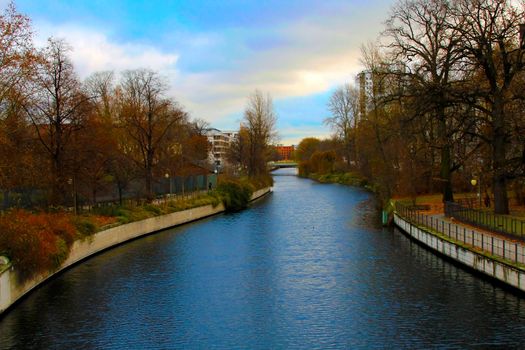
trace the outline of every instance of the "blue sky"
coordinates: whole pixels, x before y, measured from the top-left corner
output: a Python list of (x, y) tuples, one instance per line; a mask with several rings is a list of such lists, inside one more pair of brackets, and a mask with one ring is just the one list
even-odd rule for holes
[[(329, 115), (326, 104), (331, 93), (337, 86), (354, 80), (354, 75), (361, 69), (359, 63), (360, 45), (377, 38), (394, 0), (272, 0), (268, 1), (232, 0), (217, 1), (207, 0), (181, 1), (83, 0), (19, 0), (14, 1), (19, 11), (32, 17), (37, 45), (43, 45), (49, 36), (65, 39), (72, 47), (71, 57), (81, 79), (96, 71), (107, 70), (119, 71), (143, 67), (154, 69), (166, 77), (171, 87), (169, 93), (179, 101), (193, 116), (207, 120), (214, 127), (225, 129), (237, 129), (248, 97), (256, 89), (271, 94), (278, 117), (278, 129), (282, 143), (289, 144), (308, 136), (327, 137), (331, 131), (321, 122)], [(0, 0), (0, 6), (5, 7), (7, 0)]]

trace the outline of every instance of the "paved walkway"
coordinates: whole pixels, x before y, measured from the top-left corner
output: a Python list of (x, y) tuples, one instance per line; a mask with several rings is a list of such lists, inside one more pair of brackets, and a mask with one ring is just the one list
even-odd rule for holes
[(417, 211), (411, 211), (408, 215), (408, 219), (414, 222), (432, 229), (446, 236), (455, 241), (460, 242), (476, 250), (480, 250), (513, 263), (523, 264), (525, 268), (525, 242), (507, 237), (497, 233), (478, 228), (472, 226), (444, 216), (443, 214), (438, 214), (428, 215), (423, 212)]

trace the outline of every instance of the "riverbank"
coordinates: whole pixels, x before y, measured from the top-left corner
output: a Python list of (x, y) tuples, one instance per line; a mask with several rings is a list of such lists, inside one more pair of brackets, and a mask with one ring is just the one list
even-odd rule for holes
[[(137, 238), (180, 225), (201, 219), (224, 212), (226, 207), (221, 203), (216, 206), (208, 205), (154, 217), (122, 225), (98, 232), (84, 240), (79, 240), (74, 242), (69, 255), (65, 261), (55, 272), (40, 274), (22, 282), (15, 267), (8, 264), (0, 275), (0, 316), (13, 305), (23, 297), (43, 283), (57, 274), (78, 263), (96, 254)], [(251, 197), (251, 202), (259, 199), (273, 190), (269, 187), (254, 192)]]
[(525, 245), (520, 242), (510, 240), (490, 233), (477, 230), (457, 222), (448, 220), (440, 215), (424, 215), (417, 211), (402, 210), (394, 210), (394, 224), (404, 233), (414, 240), (433, 251), (473, 271), (520, 292), (525, 292)]
[(312, 179), (313, 180), (322, 183), (331, 184), (329, 183), (339, 184), (358, 187), (362, 188), (374, 193), (376, 192), (376, 188), (373, 184), (369, 184), (367, 180), (363, 177), (355, 173), (348, 172), (346, 173), (333, 173), (323, 174), (311, 173), (307, 175), (299, 175), (300, 177)]

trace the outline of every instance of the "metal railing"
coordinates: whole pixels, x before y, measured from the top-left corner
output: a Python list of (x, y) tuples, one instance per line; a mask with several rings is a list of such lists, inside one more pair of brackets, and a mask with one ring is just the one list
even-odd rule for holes
[(465, 206), (461, 203), (451, 202), (445, 202), (445, 216), (449, 217), (454, 219), (480, 228), (485, 229), (505, 235), (523, 240), (525, 239), (525, 221), (505, 215), (500, 215), (477, 209), (470, 208)]
[(445, 220), (437, 216), (422, 213), (420, 208), (407, 205), (397, 202), (395, 206), (398, 214), (403, 218), (413, 224), (426, 227), (457, 242), (461, 243), (472, 248), (481, 250), (496, 257), (504, 259), (514, 263), (525, 264), (525, 244), (513, 241), (500, 237), (468, 228), (460, 224), (456, 224), (449, 220)]
[[(191, 197), (208, 190), (217, 186), (217, 174), (211, 174), (207, 175), (196, 175), (165, 177), (156, 178), (153, 184), (153, 193), (156, 199), (163, 199), (167, 197), (173, 200)], [(90, 211), (94, 208), (113, 206), (120, 204), (118, 189), (115, 184), (110, 184), (99, 190), (97, 194), (96, 201), (90, 196), (91, 192), (89, 188), (80, 186), (76, 191), (70, 187), (64, 199), (63, 207), (73, 209), (76, 203), (77, 211)], [(0, 212), (12, 208), (22, 208), (26, 209), (41, 208), (48, 208), (45, 190), (34, 188), (27, 188), (8, 191), (0, 191)], [(140, 180), (132, 180), (125, 189), (121, 193), (123, 205), (132, 206), (142, 205), (147, 202), (144, 191), (144, 183)]]

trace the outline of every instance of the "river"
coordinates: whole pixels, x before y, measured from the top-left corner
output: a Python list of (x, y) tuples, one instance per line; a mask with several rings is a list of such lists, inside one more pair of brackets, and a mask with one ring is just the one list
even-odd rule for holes
[(337, 185), (324, 185), (294, 176), (295, 169), (282, 169), (275, 173), (274, 193), (253, 204), (250, 209), (239, 213), (221, 215), (145, 237), (99, 255), (65, 272), (31, 294), (0, 319), (0, 349), (317, 349), (465, 347), (522, 347), (525, 332), (525, 304), (522, 299), (445, 261), (411, 241), (395, 229), (383, 229), (376, 224), (372, 196), (363, 190)]

